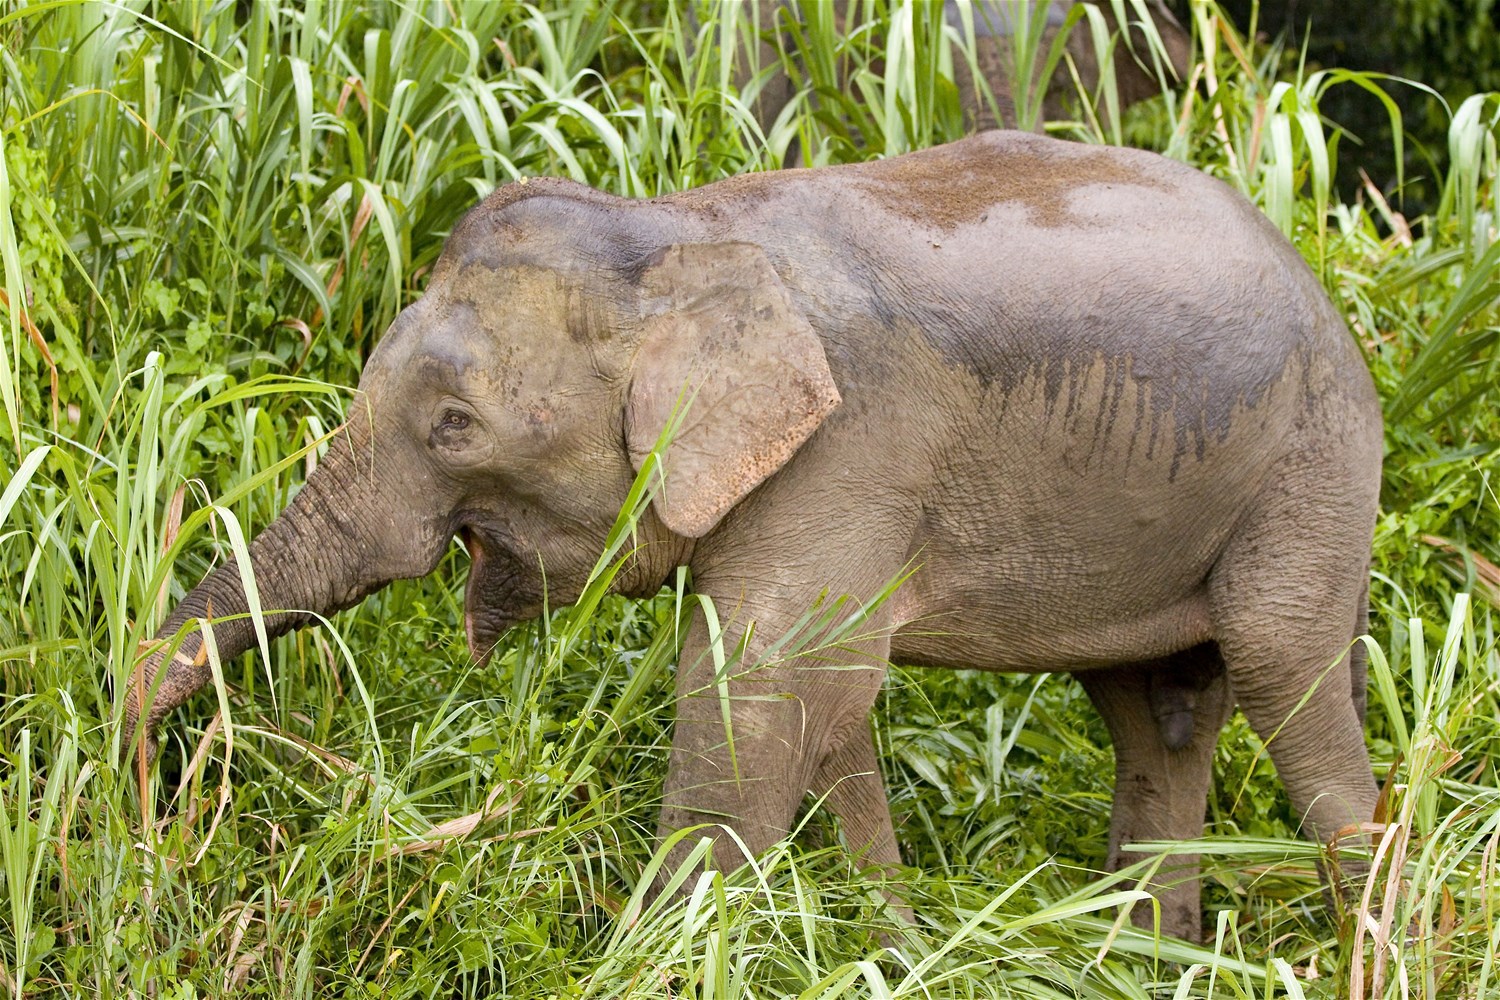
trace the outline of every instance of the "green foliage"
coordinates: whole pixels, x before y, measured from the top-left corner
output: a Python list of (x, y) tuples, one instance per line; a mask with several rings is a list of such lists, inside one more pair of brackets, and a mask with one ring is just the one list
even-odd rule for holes
[[(677, 902), (648, 900), (678, 628), (690, 605), (678, 586), (645, 603), (605, 596), (612, 556), (578, 606), (516, 631), (482, 670), (458, 638), (460, 555), (427, 580), (398, 583), (332, 622), (220, 667), (222, 682), (169, 721), (162, 764), (143, 797), (118, 761), (119, 683), (172, 600), (282, 508), (313, 461), (375, 337), (419, 293), (449, 227), (482, 194), (517, 177), (554, 173), (641, 197), (781, 164), (793, 142), (814, 165), (885, 155), (958, 137), (963, 126), (951, 69), (960, 58), (934, 4), (862, 0), (846, 33), (815, 3), (741, 95), (733, 92), (736, 59), (759, 57), (756, 20), (739, 4), (565, 3), (58, 3), (0, 12), (0, 266), (0, 412), (0, 989), (13, 995), (766, 996), (1269, 996), (1404, 995), (1496, 996), (1500, 934), (1491, 896), (1500, 787), (1500, 667), (1491, 608), (1500, 598), (1496, 372), (1496, 97), (1480, 95), (1454, 109), (1442, 198), (1426, 217), (1407, 219), (1374, 193), (1346, 205), (1331, 185), (1342, 137), (1321, 106), (1331, 88), (1376, 88), (1375, 78), (1326, 70), (1277, 79), (1280, 57), (1237, 35), (1207, 3), (1191, 8), (1205, 59), (1195, 89), (1132, 112), (1125, 133), (1224, 178), (1260, 204), (1315, 267), (1364, 348), (1388, 411), (1388, 475), (1375, 548), (1371, 747), (1391, 790), (1371, 895), (1331, 917), (1319, 907), (1318, 847), (1301, 842), (1260, 741), (1236, 718), (1221, 743), (1206, 840), (1212, 945), (1199, 949), (1141, 934), (1116, 917), (1151, 864), (1102, 880), (1110, 785), (1107, 737), (1078, 687), (1062, 679), (895, 670), (876, 718), (919, 924), (905, 929), (832, 841), (837, 827), (819, 808), (753, 872), (696, 879)], [(764, 133), (748, 109), (776, 68), (792, 77), (797, 96)], [(1088, 116), (1050, 129), (1085, 142), (1111, 138)]]
[(1402, 41), (1401, 50), (1407, 72), (1422, 73), (1421, 78), (1441, 92), (1459, 99), (1475, 94), (1500, 90), (1500, 5), (1493, 0), (1397, 0), (1393, 5), (1395, 30)]

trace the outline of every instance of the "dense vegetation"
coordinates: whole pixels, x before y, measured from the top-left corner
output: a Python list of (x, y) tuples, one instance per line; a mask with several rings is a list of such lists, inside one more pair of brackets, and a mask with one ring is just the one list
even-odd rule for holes
[(381, 330), (420, 291), (447, 229), (480, 195), (518, 176), (558, 173), (622, 194), (648, 195), (780, 165), (792, 139), (814, 164), (886, 155), (959, 137), (963, 129), (939, 7), (896, 0), (863, 3), (866, 29), (844, 38), (812, 4), (785, 67), (804, 95), (764, 134), (731, 88), (733, 58), (753, 52), (739, 5), (578, 2), (535, 7), (485, 2), (182, 4), (59, 0), (0, 12), (0, 288), (0, 988), (17, 996), (570, 996), (1500, 996), (1500, 665), (1493, 608), (1500, 600), (1497, 169), (1500, 97), (1479, 94), (1452, 108), (1441, 196), (1420, 219), (1373, 187), (1348, 204), (1331, 194), (1340, 133), (1318, 110), (1330, 88), (1383, 94), (1379, 81), (1332, 71), (1276, 79), (1283, 59), (1244, 40), (1209, 2), (1191, 7), (1201, 55), (1191, 86), (1134, 111), (1115, 134), (1091, 115), (1052, 127), (1071, 139), (1146, 143), (1225, 179), (1260, 204), (1315, 267), (1366, 353), (1387, 407), (1389, 447), (1373, 574), (1371, 749), (1385, 786), (1386, 819), (1366, 896), (1330, 913), (1262, 745), (1238, 718), (1223, 735), (1210, 814), (1207, 948), (1152, 938), (1118, 917), (1143, 869), (1103, 880), (1111, 758), (1103, 727), (1070, 680), (893, 670), (877, 719), (918, 925), (904, 928), (831, 843), (837, 831), (813, 808), (796, 840), (736, 878), (711, 877), (670, 907), (646, 899), (664, 754), (680, 592), (637, 603), (605, 596), (608, 568), (579, 605), (514, 633), (486, 669), (472, 666), (458, 628), (464, 561), (455, 553), (431, 579), (398, 584), (330, 623), (218, 668), (218, 683), (170, 721), (161, 764), (143, 793), (120, 758), (121, 679), (173, 600), (272, 518), (299, 484)]
[[(1430, 207), (1440, 192), (1446, 161), (1446, 136), (1454, 107), (1473, 94), (1500, 89), (1500, 6), (1492, 0), (1387, 0), (1381, 4), (1350, 3), (1345, 0), (1220, 0), (1222, 9), (1247, 33), (1258, 34), (1283, 45), (1283, 67), (1336, 67), (1385, 75), (1389, 82), (1383, 87), (1403, 111), (1399, 131), (1419, 141), (1408, 144), (1402, 190), (1407, 204)], [(1354, 87), (1325, 94), (1321, 109), (1346, 131), (1336, 184), (1345, 199), (1357, 197), (1362, 172), (1388, 191), (1395, 183), (1398, 165), (1391, 155), (1393, 129), (1385, 110)], [(1189, 6), (1184, 0), (1169, 0), (1180, 13)]]

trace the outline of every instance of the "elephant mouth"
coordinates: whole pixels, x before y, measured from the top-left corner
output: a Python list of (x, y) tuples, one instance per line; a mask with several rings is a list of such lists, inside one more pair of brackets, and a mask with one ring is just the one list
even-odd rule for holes
[(519, 599), (523, 582), (519, 562), (504, 538), (472, 525), (463, 525), (456, 533), (470, 555), (470, 568), (465, 590), (464, 627), (471, 656), (480, 664), (486, 662), (505, 631), (523, 616), (517, 613), (525, 607)]

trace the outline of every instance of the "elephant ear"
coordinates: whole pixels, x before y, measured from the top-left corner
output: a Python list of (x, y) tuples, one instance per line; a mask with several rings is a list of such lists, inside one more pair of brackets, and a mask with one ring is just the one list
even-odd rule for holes
[(684, 411), (662, 459), (665, 482), (652, 503), (667, 528), (686, 537), (702, 537), (737, 503), (786, 462), (840, 402), (820, 339), (796, 307), (761, 248), (744, 242), (670, 245), (652, 259), (640, 278), (644, 332), (635, 362), (626, 415), (626, 435), (632, 463), (639, 472), (679, 407)]

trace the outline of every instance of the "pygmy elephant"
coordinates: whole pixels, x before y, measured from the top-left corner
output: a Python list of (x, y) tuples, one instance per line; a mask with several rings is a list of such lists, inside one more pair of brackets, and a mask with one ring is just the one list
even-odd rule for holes
[[(1070, 144), (1020, 132), (995, 132), (880, 162), (743, 176), (652, 200), (626, 200), (559, 179), (511, 183), (488, 197), (453, 229), (424, 297), (399, 315), (368, 361), (348, 425), (288, 508), (254, 540), (249, 553), (269, 628), (279, 633), (353, 604), (390, 581), (429, 573), (456, 533), (471, 554), (464, 621), (473, 655), (483, 658), (508, 626), (552, 602), (577, 596), (640, 469), (659, 460), (662, 486), (641, 518), (619, 591), (650, 595), (682, 564), (720, 612), (725, 646), (744, 645), (739, 668), (716, 678), (708, 624), (699, 619), (685, 640), (661, 832), (703, 823), (732, 826), (753, 853), (785, 836), (806, 794), (824, 795), (852, 849), (887, 869), (900, 861), (868, 719), (889, 661), (956, 668), (1074, 672), (1109, 725), (1118, 763), (1109, 864), (1130, 859), (1126, 844), (1200, 834), (1216, 738), (1234, 699), (1263, 738), (1309, 836), (1323, 841), (1371, 817), (1377, 794), (1362, 734), (1367, 573), (1382, 454), (1381, 412), (1360, 352), (1309, 268), (1259, 211), (1222, 183), (1148, 152)], [(210, 677), (192, 630), (172, 660), (150, 651), (130, 692), (129, 721), (149, 732)], [(177, 606), (158, 633), (163, 640), (212, 607), (220, 655), (233, 656), (255, 644), (237, 565), (217, 568)], [(1188, 938), (1199, 932), (1196, 859), (1163, 894), (1166, 928)], [(844, 594), (867, 615), (855, 629), (828, 620), (798, 648), (777, 641), (814, 606)], [(732, 838), (720, 837), (713, 860), (727, 869), (740, 859)], [(723, 683), (732, 700), (733, 760), (718, 696)], [(905, 582), (882, 604), (869, 599), (905, 573)]]

